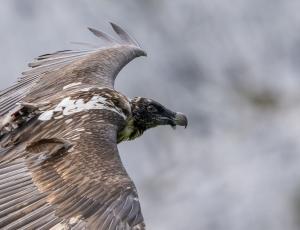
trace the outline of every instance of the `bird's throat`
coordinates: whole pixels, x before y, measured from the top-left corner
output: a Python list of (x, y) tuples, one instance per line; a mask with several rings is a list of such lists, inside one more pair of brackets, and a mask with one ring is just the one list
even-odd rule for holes
[(143, 133), (143, 131), (137, 128), (134, 124), (134, 120), (131, 118), (129, 119), (128, 119), (126, 124), (124, 128), (120, 131), (118, 133), (117, 142), (119, 143), (123, 141), (130, 140), (132, 140), (142, 135)]

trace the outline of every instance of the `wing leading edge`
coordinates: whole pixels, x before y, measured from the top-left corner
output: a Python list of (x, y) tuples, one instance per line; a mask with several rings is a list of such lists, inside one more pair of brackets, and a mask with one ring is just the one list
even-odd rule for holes
[(100, 48), (79, 51), (71, 50), (65, 50), (39, 56), (33, 62), (29, 64), (30, 70), (23, 72), (23, 76), (19, 78), (18, 82), (6, 89), (0, 91), (0, 117), (15, 107), (16, 103), (24, 100), (28, 100), (27, 95), (33, 101), (42, 97), (48, 97), (62, 90), (64, 86), (76, 82), (80, 82), (83, 84), (96, 85), (100, 87), (105, 87), (114, 88), (114, 82), (117, 75), (121, 69), (133, 59), (140, 56), (146, 56), (146, 52), (142, 50), (136, 41), (132, 38), (120, 27), (115, 24), (111, 23), (112, 27), (121, 40), (118, 41), (105, 33), (97, 30), (88, 28), (93, 34), (102, 39), (109, 42), (108, 46)]
[[(125, 124), (128, 111), (128, 103), (126, 98), (114, 90), (114, 81), (119, 71), (129, 62), (136, 57), (147, 55), (130, 36), (117, 25), (112, 24), (113, 28), (120, 38), (120, 42), (97, 30), (90, 29), (95, 35), (109, 41), (110, 45), (106, 47), (92, 50), (76, 51), (66, 50), (40, 56), (34, 62), (29, 64), (32, 69), (26, 71), (16, 84), (9, 88), (0, 92), (0, 157), (0, 229), (67, 229), (144, 230), (145, 227), (136, 189), (123, 166), (118, 153), (117, 144), (117, 133)], [(65, 113), (64, 109), (56, 110), (59, 102), (74, 97), (74, 106), (78, 102), (85, 106), (90, 105), (89, 109), (75, 109), (76, 113)], [(41, 111), (52, 105), (50, 119), (40, 119)], [(122, 99), (121, 107), (113, 107), (117, 98)], [(102, 105), (94, 104), (95, 97)], [(111, 104), (106, 100), (111, 98)], [(103, 97), (107, 97), (103, 102)]]

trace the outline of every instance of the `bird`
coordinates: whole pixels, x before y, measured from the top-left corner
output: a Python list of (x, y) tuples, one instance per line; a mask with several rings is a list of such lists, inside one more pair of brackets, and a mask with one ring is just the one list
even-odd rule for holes
[(111, 23), (116, 38), (96, 29), (88, 28), (92, 34), (108, 43), (104, 46), (78, 50), (63, 50), (39, 56), (29, 64), (29, 69), (25, 71), (15, 84), (0, 93), (0, 229), (47, 229), (56, 230), (60, 229), (115, 230), (145, 230), (146, 228), (136, 187), (123, 166), (119, 155), (117, 146), (120, 142), (134, 139), (141, 136), (146, 130), (163, 125), (186, 127), (188, 123), (187, 116), (179, 112), (174, 112), (153, 99), (141, 97), (130, 98), (115, 89), (114, 84), (116, 77), (122, 68), (135, 58), (147, 55), (135, 39), (117, 24)]

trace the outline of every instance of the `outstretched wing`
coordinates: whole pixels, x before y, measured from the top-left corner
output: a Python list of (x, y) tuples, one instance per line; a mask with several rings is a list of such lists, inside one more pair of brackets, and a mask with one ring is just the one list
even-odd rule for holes
[(75, 113), (47, 121), (41, 121), (36, 118), (31, 119), (25, 126), (18, 128), (16, 133), (11, 133), (5, 154), (0, 156), (0, 229), (52, 229), (129, 230), (145, 230), (136, 188), (123, 167), (117, 149), (117, 130), (124, 125), (124, 118), (117, 113), (109, 110), (96, 109)]
[[(128, 106), (124, 97), (113, 90), (115, 78), (121, 68), (134, 58), (146, 54), (128, 34), (119, 27), (113, 24), (113, 28), (120, 37), (122, 42), (117, 42), (109, 36), (97, 30), (90, 29), (96, 36), (101, 37), (111, 44), (107, 47), (93, 50), (77, 51), (66, 50), (40, 56), (30, 65), (32, 69), (24, 73), (16, 84), (0, 93), (0, 155), (0, 229), (78, 229), (141, 230), (145, 229), (136, 190), (121, 163), (117, 148), (117, 132), (124, 127)], [(40, 119), (40, 113), (46, 108), (57, 105), (64, 99), (69, 99), (77, 93), (70, 110), (63, 114), (65, 106), (61, 105), (59, 110), (52, 109), (47, 119)], [(118, 102), (117, 98), (123, 98), (124, 104)], [(78, 105), (86, 106), (79, 110)], [(110, 95), (111, 103), (106, 100)], [(96, 94), (102, 92), (102, 97)]]
[(35, 61), (29, 64), (30, 70), (26, 71), (16, 84), (4, 90), (0, 91), (0, 117), (7, 113), (9, 110), (13, 109), (18, 102), (25, 99), (35, 101), (42, 98), (48, 97), (62, 90), (65, 86), (74, 84), (83, 84), (113, 88), (115, 79), (119, 71), (128, 63), (135, 58), (141, 56), (146, 56), (146, 53), (139, 46), (137, 42), (133, 39), (121, 28), (115, 24), (111, 23), (114, 30), (121, 40), (119, 42), (103, 32), (89, 28), (93, 34), (109, 43), (107, 47), (88, 50), (77, 51), (71, 50), (65, 50), (39, 56)]

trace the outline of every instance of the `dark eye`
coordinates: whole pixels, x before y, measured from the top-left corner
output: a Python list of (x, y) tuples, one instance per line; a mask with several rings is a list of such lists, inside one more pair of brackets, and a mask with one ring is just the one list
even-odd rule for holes
[(157, 110), (153, 105), (149, 105), (147, 108), (147, 111), (152, 113), (157, 112)]

